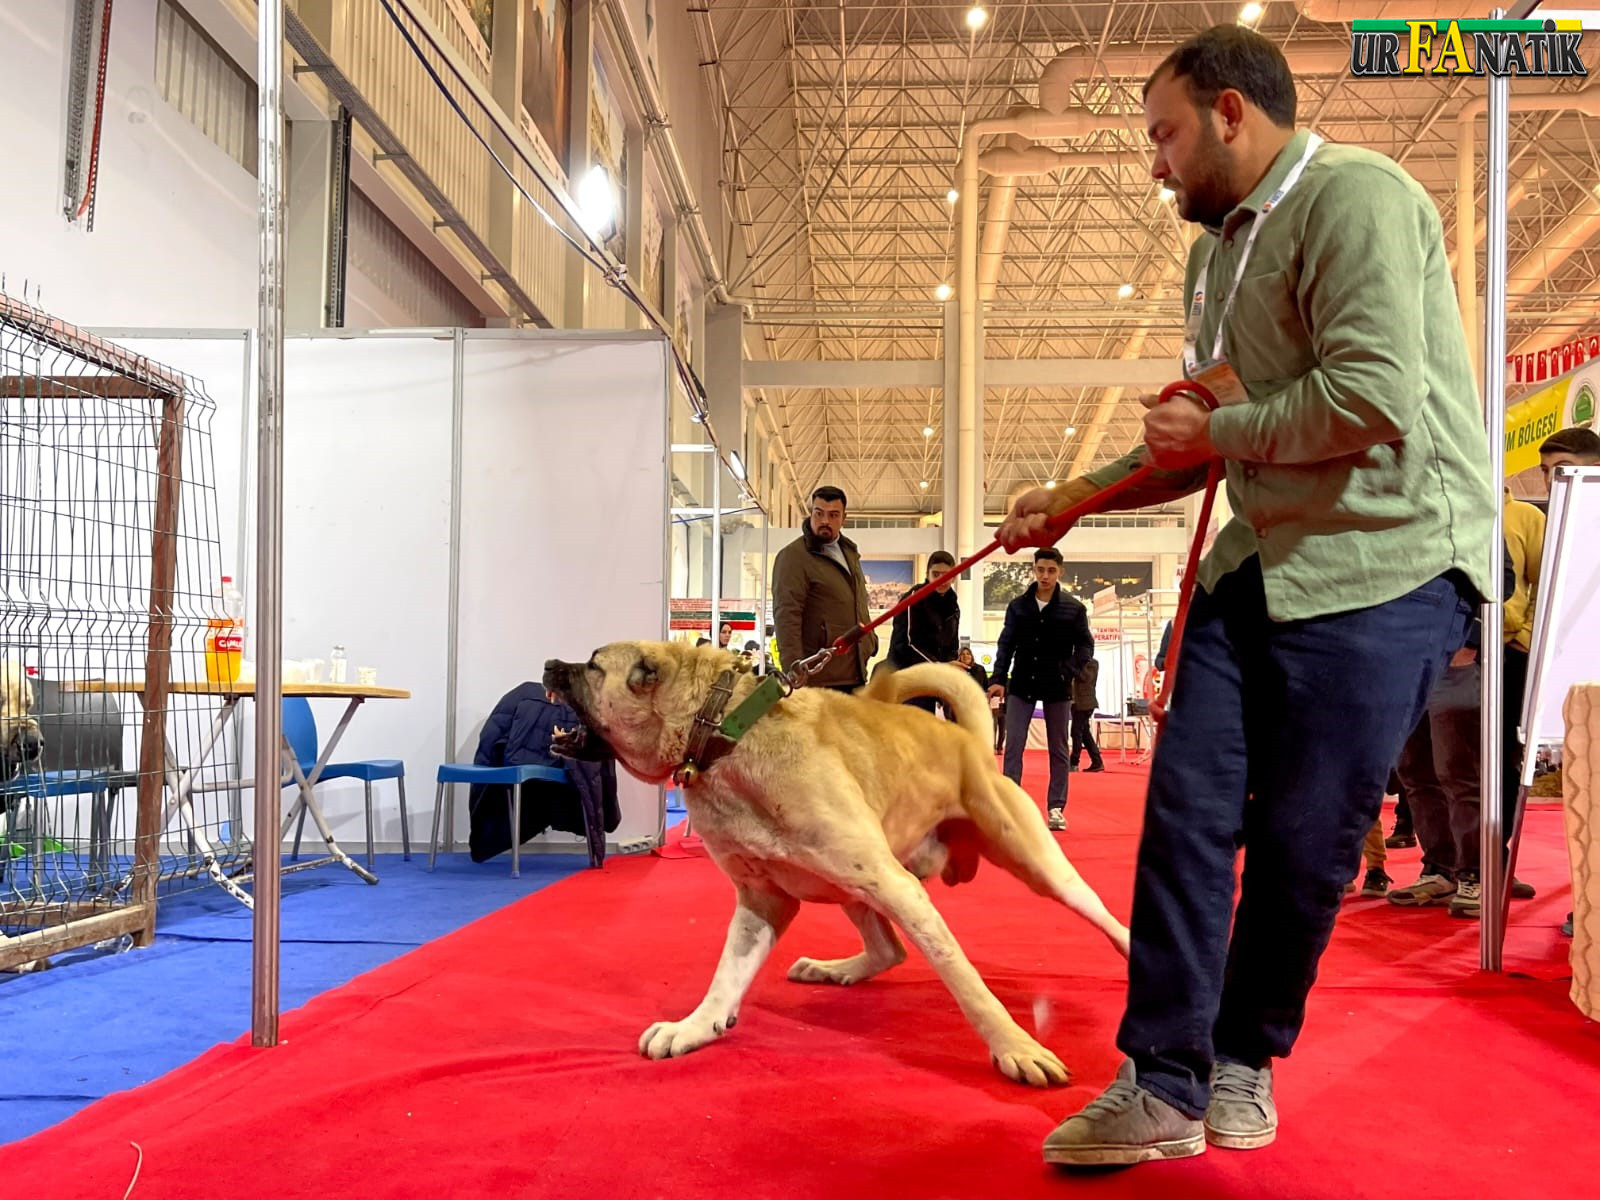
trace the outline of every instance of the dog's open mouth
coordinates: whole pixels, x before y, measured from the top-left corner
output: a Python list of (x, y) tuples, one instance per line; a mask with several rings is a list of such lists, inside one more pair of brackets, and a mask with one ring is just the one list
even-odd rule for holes
[(581, 758), (588, 745), (588, 729), (581, 725), (570, 729), (559, 726), (554, 726), (551, 744), (551, 751), (558, 756), (575, 759)]

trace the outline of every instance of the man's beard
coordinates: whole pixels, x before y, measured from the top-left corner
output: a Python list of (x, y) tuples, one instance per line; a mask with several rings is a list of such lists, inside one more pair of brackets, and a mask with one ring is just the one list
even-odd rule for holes
[(1219, 227), (1235, 205), (1229, 186), (1226, 151), (1214, 128), (1207, 121), (1204, 125), (1204, 139), (1192, 171), (1179, 181), (1182, 189), (1180, 215), (1186, 220), (1211, 227)]

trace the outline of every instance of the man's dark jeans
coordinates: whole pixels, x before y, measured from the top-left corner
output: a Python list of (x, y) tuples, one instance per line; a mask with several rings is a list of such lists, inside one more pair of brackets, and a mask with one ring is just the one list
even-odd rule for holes
[[(1070, 720), (1070, 705), (1067, 700), (1038, 702), (1044, 716), (1049, 766), (1046, 805), (1048, 811), (1064, 810), (1068, 793), (1068, 755)], [(1023, 758), (1036, 705), (1034, 700), (1008, 693), (1007, 698), (1005, 745), (1003, 757), (1003, 773), (1020, 787), (1022, 780)]]
[[(1116, 1044), (1135, 1062), (1139, 1084), (1194, 1118), (1204, 1114), (1214, 1058), (1256, 1065), (1289, 1054), (1304, 1020), (1305, 1004), (1348, 882), (1358, 870), (1363, 839), (1377, 817), (1389, 773), (1447, 659), (1463, 642), (1472, 608), (1451, 576), (1438, 578), (1400, 598), (1368, 609), (1308, 620), (1276, 623), (1267, 617), (1259, 560), (1254, 557), (1220, 581), (1214, 595), (1198, 589), (1184, 634), (1171, 708), (1154, 756), (1135, 884), (1128, 1003)], [(1242, 893), (1230, 940), (1236, 852), (1245, 846)]]

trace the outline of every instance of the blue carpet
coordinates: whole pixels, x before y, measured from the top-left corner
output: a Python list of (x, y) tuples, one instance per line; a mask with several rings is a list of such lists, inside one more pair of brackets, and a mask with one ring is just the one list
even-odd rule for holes
[[(0, 1144), (50, 1127), (107, 1094), (143, 1084), (250, 1030), (251, 913), (210, 886), (166, 901), (158, 909), (157, 942), (147, 949), (119, 954), (81, 950), (55, 957), (56, 969), (25, 975), (0, 975), (0, 1028), (4, 1028), (4, 1088), (0, 1090)], [(280, 1010), (286, 1012), (428, 941), (438, 938), (586, 867), (588, 859), (578, 854), (524, 854), (521, 879), (510, 879), (508, 855), (475, 865), (465, 854), (440, 855), (436, 872), (427, 872), (425, 849), (405, 863), (399, 854), (378, 856), (375, 871), (382, 883), (369, 886), (343, 868), (326, 867), (282, 878)]]

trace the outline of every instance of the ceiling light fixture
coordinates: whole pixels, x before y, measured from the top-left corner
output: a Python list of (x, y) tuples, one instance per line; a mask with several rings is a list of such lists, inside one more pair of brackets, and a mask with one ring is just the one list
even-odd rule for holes
[(746, 471), (740, 455), (735, 451), (729, 451), (729, 466), (736, 479), (742, 482), (746, 479)]
[(987, 23), (988, 15), (981, 5), (975, 4), (966, 11), (965, 20), (968, 27), (975, 32), (983, 27)]
[(1251, 0), (1240, 9), (1239, 22), (1246, 25), (1253, 25), (1260, 19), (1264, 12), (1264, 4)]
[(927, 489), (929, 486), (929, 481), (925, 480), (920, 480), (918, 485), (920, 489)]
[(1159, 199), (1164, 202), (1170, 202), (1175, 196), (1173, 189), (1164, 186), (1159, 189)]
[(950, 299), (953, 294), (953, 290), (948, 283), (940, 283), (936, 288), (934, 293), (937, 299), (942, 302)]
[(1117, 294), (1119, 299), (1128, 299), (1133, 295), (1134, 289), (1132, 285), (1127, 282), (1119, 286)]
[(959, 201), (959, 191), (953, 188), (947, 192), (946, 198), (949, 204), (954, 205)]
[(1070, 425), (1065, 428), (1065, 435), (1070, 437), (1076, 433), (1076, 428), (1077, 427)]
[(1048, 479), (1044, 485), (1046, 489), (1055, 489), (1057, 480), (1053, 479)]
[(924, 437), (931, 437), (935, 431), (932, 426), (925, 426), (922, 431)]

